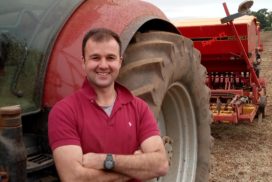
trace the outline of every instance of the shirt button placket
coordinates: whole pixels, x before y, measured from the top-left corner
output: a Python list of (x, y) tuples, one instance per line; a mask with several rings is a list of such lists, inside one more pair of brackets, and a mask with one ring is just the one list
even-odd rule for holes
[(111, 126), (113, 125), (113, 119), (110, 117), (108, 117), (107, 122), (108, 125)]

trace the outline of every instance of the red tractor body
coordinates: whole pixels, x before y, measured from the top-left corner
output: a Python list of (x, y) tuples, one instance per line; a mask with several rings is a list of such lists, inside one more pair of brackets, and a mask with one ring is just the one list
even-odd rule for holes
[(253, 68), (254, 62), (256, 61), (257, 53), (261, 47), (259, 38), (260, 32), (256, 18), (252, 16), (243, 16), (233, 21), (233, 24), (222, 24), (219, 18), (215, 19), (190, 20), (175, 22), (175, 24), (183, 35), (192, 39), (196, 48), (200, 50), (201, 54), (201, 62), (206, 68), (208, 72), (206, 83), (211, 89), (211, 93), (210, 108), (213, 114), (214, 121), (225, 121), (237, 123), (239, 121), (245, 120), (250, 122), (254, 120), (255, 115), (263, 113), (265, 102), (265, 81), (257, 76), (256, 72)]

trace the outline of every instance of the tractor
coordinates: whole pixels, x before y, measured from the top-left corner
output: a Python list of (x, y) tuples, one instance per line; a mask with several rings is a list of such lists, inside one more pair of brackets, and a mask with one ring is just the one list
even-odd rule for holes
[(143, 1), (133, 0), (47, 0), (40, 1), (20, 0), (1, 0), (0, 5), (0, 161), (0, 181), (20, 182), (31, 181), (55, 181), (59, 180), (48, 144), (47, 129), (47, 122), (48, 114), (55, 103), (59, 101), (81, 87), (85, 76), (81, 66), (81, 44), (84, 34), (91, 29), (103, 27), (111, 29), (120, 35), (122, 43), (122, 53), (125, 58), (117, 81), (131, 90), (134, 95), (138, 96), (146, 101), (157, 119), (169, 158), (170, 169), (167, 175), (153, 181), (175, 181), (179, 182), (198, 181), (208, 181), (210, 148), (210, 133), (211, 113), (209, 109), (210, 89), (205, 85), (206, 69), (200, 62), (200, 52), (195, 49), (191, 40), (181, 35), (179, 31), (166, 17), (160, 9), (149, 3)]
[(188, 37), (194, 42), (194, 46), (201, 52), (201, 62), (206, 68), (208, 73), (206, 79), (206, 84), (211, 90), (210, 106), (213, 116), (213, 122), (225, 122), (229, 123), (248, 122), (253, 122), (254, 118), (258, 118), (258, 121), (262, 121), (262, 119), (265, 115), (266, 99), (266, 80), (260, 77), (260, 53), (263, 49), (260, 40), (260, 28), (256, 17), (247, 15), (249, 8), (253, 5), (253, 1), (245, 1), (238, 7), (238, 13), (230, 15), (227, 5), (223, 2), (223, 6), (227, 16), (223, 18), (185, 20), (173, 22), (184, 36)]

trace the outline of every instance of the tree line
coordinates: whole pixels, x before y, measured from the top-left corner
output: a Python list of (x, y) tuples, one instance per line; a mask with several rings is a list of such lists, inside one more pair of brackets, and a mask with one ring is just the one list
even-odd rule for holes
[(268, 30), (272, 30), (272, 11), (268, 11), (268, 9), (264, 8), (257, 11), (258, 12), (252, 11), (251, 14), (255, 16), (260, 23), (260, 28), (265, 31)]

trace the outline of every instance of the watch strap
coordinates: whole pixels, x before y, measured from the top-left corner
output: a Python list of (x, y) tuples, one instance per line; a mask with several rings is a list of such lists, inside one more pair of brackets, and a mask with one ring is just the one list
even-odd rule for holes
[(106, 160), (112, 160), (113, 162), (113, 155), (111, 154), (107, 154), (106, 156)]

